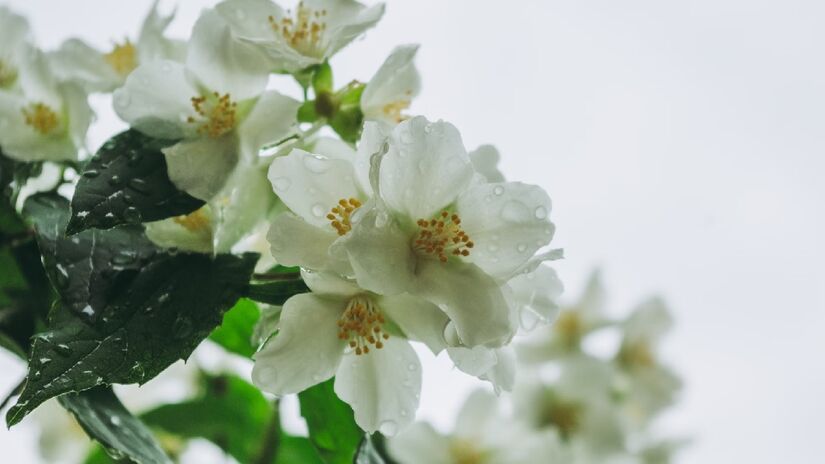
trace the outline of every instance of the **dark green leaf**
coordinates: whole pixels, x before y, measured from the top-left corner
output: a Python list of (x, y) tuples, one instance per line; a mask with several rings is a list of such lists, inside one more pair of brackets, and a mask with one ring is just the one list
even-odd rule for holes
[(283, 305), (285, 301), (294, 295), (308, 292), (309, 290), (305, 283), (299, 279), (293, 280), (276, 281), (272, 282), (251, 284), (246, 292), (246, 296), (251, 299), (259, 302), (274, 305)]
[(387, 464), (373, 442), (371, 435), (364, 435), (363, 439), (358, 447), (356, 456), (352, 463), (356, 464)]
[(316, 447), (322, 458), (329, 464), (351, 464), (364, 434), (364, 432), (356, 425), (351, 407), (337, 397), (334, 391), (334, 378), (299, 393), (299, 398), (301, 414), (306, 420), (310, 439)]
[(156, 139), (144, 135), (134, 130), (130, 130), (117, 135), (105, 143), (88, 163), (78, 183), (72, 202), (72, 216), (66, 231), (70, 235), (89, 228), (109, 229), (118, 225), (153, 221), (190, 213), (202, 206), (204, 202), (178, 190), (168, 178), (166, 161), (161, 149), (175, 143), (175, 141)]
[(257, 348), (252, 341), (255, 326), (261, 315), (260, 310), (254, 302), (247, 299), (240, 299), (232, 309), (225, 314), (221, 326), (216, 329), (210, 336), (210, 340), (220, 345), (229, 352), (237, 354), (244, 357), (250, 358), (255, 352)]
[(197, 346), (221, 322), (222, 314), (236, 302), (247, 285), (258, 255), (250, 254), (240, 257), (229, 255), (210, 256), (193, 254), (174, 254), (157, 252), (132, 228), (121, 228), (111, 231), (87, 231), (70, 238), (61, 237), (59, 232), (66, 216), (59, 199), (39, 195), (29, 200), (25, 208), (34, 220), (49, 275), (54, 279), (63, 303), (50, 313), (49, 331), (37, 335), (33, 344), (26, 386), (17, 403), (7, 414), (7, 423), (12, 426), (45, 400), (66, 393), (83, 391), (99, 385), (118, 383), (145, 383), (179, 359), (186, 359)]
[(127, 458), (139, 464), (154, 464), (171, 463), (147, 427), (127, 410), (109, 387), (100, 387), (77, 394), (67, 394), (59, 398), (60, 403), (73, 414), (89, 436), (102, 444), (110, 455), (116, 459)]

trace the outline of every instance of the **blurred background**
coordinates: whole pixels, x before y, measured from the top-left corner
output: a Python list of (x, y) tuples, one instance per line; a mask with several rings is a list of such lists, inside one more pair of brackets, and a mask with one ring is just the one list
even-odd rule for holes
[[(602, 267), (613, 313), (625, 314), (635, 302), (656, 292), (664, 296), (676, 317), (676, 329), (665, 341), (666, 358), (687, 381), (680, 404), (664, 419), (663, 430), (693, 437), (693, 444), (679, 455), (678, 463), (821, 463), (821, 418), (825, 416), (825, 335), (825, 207), (825, 62), (822, 51), (825, 40), (825, 3), (814, 0), (702, 0), (669, 3), (655, 0), (524, 1), (389, 0), (386, 15), (376, 29), (332, 59), (337, 82), (369, 78), (396, 44), (421, 43), (417, 64), (423, 76), (423, 91), (411, 111), (452, 122), (461, 130), (467, 148), (493, 142), (503, 154), (502, 169), (509, 178), (542, 185), (554, 200), (555, 246), (565, 248), (567, 258), (556, 266), (568, 289), (568, 300), (577, 297), (591, 268)], [(28, 17), (41, 47), (52, 48), (75, 35), (101, 48), (135, 34), (151, 1), (114, 2), (105, 0), (1, 0), (3, 4)], [(449, 427), (464, 395), (481, 383), (453, 369), (448, 358), (422, 354), (426, 374), (419, 417)], [(31, 418), (11, 432), (0, 430), (4, 462), (38, 462)], [(170, 35), (186, 37), (200, 10), (215, 1), (181, 1)], [(104, 99), (96, 99), (100, 120), (91, 132), (91, 149), (121, 127)], [(25, 372), (23, 364), (0, 353), (0, 393), (10, 390)], [(174, 2), (161, 3), (167, 12)]]

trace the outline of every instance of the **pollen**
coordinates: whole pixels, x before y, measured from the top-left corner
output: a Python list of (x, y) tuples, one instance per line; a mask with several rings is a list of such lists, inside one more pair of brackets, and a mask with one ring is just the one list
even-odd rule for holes
[(371, 348), (380, 349), (384, 347), (384, 341), (388, 339), (389, 335), (383, 328), (385, 319), (380, 309), (369, 298), (362, 296), (356, 296), (350, 300), (345, 311), (337, 323), (339, 329), (338, 338), (347, 342), (356, 355), (368, 354)]
[(633, 343), (624, 343), (618, 354), (618, 360), (621, 365), (628, 368), (643, 367), (652, 367), (656, 365), (656, 360), (655, 356), (650, 348), (649, 344), (642, 341), (638, 341)]
[(179, 216), (173, 218), (174, 222), (182, 226), (190, 232), (197, 232), (206, 229), (210, 224), (209, 218), (205, 213), (203, 207), (187, 215)]
[(25, 124), (29, 125), (36, 131), (43, 135), (48, 135), (54, 132), (59, 127), (59, 118), (56, 112), (50, 107), (43, 103), (33, 103), (21, 110), (25, 120)]
[(128, 75), (138, 66), (136, 49), (132, 43), (127, 39), (123, 44), (116, 43), (112, 51), (104, 55), (105, 60), (116, 73), (123, 77)]
[(576, 431), (580, 427), (582, 409), (578, 404), (560, 401), (555, 399), (544, 412), (540, 426), (552, 426), (557, 428), (561, 437), (568, 440)]
[(340, 199), (337, 205), (330, 210), (326, 217), (331, 223), (331, 225), (337, 232), (340, 237), (346, 234), (352, 229), (351, 220), (351, 214), (363, 204), (357, 199), (351, 198), (349, 199)]
[(16, 69), (1, 60), (0, 61), (0, 88), (7, 88), (12, 86), (16, 82), (18, 75)]
[(417, 222), (419, 229), (413, 243), (413, 248), (421, 254), (437, 257), (442, 262), (446, 262), (449, 256), (469, 256), (470, 250), (474, 247), (474, 243), (461, 227), (461, 220), (457, 214), (451, 214), (447, 211), (442, 211), (438, 216), (428, 221), (420, 218)]
[(410, 100), (399, 100), (386, 104), (382, 109), (382, 111), (386, 117), (396, 122), (402, 122), (407, 118), (401, 113), (405, 110), (409, 108), (410, 104)]
[(577, 346), (580, 340), (584, 330), (580, 316), (573, 310), (568, 310), (560, 313), (560, 314), (553, 326), (554, 329), (561, 337), (570, 348)]
[(191, 97), (192, 106), (199, 117), (189, 117), (187, 120), (188, 123), (197, 125), (197, 132), (202, 135), (207, 135), (213, 138), (217, 138), (234, 129), (236, 125), (237, 103), (232, 101), (229, 94), (220, 95), (218, 91), (206, 96)]
[(292, 48), (307, 56), (316, 56), (322, 53), (323, 40), (327, 25), (324, 20), (327, 15), (327, 9), (316, 10), (306, 7), (302, 0), (298, 5), (294, 15), (288, 9), (284, 18), (277, 18), (273, 16), (268, 17), (270, 25), (276, 34), (280, 35)]

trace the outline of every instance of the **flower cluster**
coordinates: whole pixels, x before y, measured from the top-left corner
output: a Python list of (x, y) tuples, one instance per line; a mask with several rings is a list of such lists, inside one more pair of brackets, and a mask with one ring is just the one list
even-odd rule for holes
[[(443, 435), (425, 423), (417, 423), (391, 440), (389, 448), (392, 456), (401, 464), (446, 463), (534, 463), (538, 462), (589, 463), (615, 462), (647, 464), (666, 464), (685, 440), (662, 438), (652, 430), (653, 420), (674, 403), (682, 382), (659, 359), (657, 346), (673, 321), (662, 301), (656, 297), (640, 304), (621, 320), (610, 319), (604, 311), (604, 294), (598, 274), (593, 274), (580, 300), (561, 311), (555, 325), (534, 331), (518, 343), (519, 378), (511, 398), (497, 400), (492, 394), (480, 390), (473, 393), (463, 406), (452, 434)], [(612, 333), (619, 336), (617, 344), (605, 344), (603, 334)]]

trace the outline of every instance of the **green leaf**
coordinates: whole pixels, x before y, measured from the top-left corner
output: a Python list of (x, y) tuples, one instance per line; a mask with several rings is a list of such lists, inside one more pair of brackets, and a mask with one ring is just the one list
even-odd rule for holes
[(84, 391), (99, 385), (145, 383), (179, 359), (186, 359), (197, 346), (221, 321), (224, 312), (234, 305), (247, 285), (258, 256), (250, 253), (241, 257), (229, 255), (170, 254), (153, 250), (134, 228), (121, 228), (110, 231), (89, 230), (68, 239), (60, 235), (66, 215), (59, 198), (41, 195), (30, 198), (25, 209), (34, 220), (48, 273), (54, 280), (63, 302), (50, 313), (49, 331), (37, 335), (33, 345), (26, 385), (16, 405), (9, 410), (6, 418), (9, 426), (14, 425), (46, 399), (67, 393)]
[(129, 130), (117, 135), (105, 143), (88, 163), (77, 185), (72, 202), (72, 216), (66, 231), (70, 235), (90, 228), (107, 229), (120, 225), (155, 221), (192, 212), (201, 207), (205, 203), (179, 190), (168, 178), (165, 156), (160, 150), (175, 143), (171, 140), (154, 139), (134, 130)]
[(353, 460), (364, 433), (355, 423), (354, 414), (351, 407), (337, 397), (334, 391), (334, 378), (299, 393), (299, 398), (301, 413), (307, 423), (310, 439), (317, 449), (322, 458), (329, 464), (351, 464)]
[(297, 294), (309, 292), (309, 289), (303, 281), (299, 279), (291, 280), (287, 280), (263, 283), (257, 283), (249, 285), (245, 296), (256, 301), (273, 305), (283, 305), (286, 300)]
[(102, 444), (110, 456), (116, 459), (129, 459), (138, 464), (159, 464), (172, 462), (163, 451), (148, 428), (128, 411), (109, 387), (99, 387), (77, 394), (67, 394), (59, 398), (60, 403), (73, 414), (89, 436)]
[(244, 357), (250, 358), (256, 352), (257, 348), (252, 342), (255, 326), (261, 315), (260, 309), (253, 301), (246, 299), (240, 299), (233, 308), (224, 315), (223, 322), (210, 336), (210, 340), (220, 345), (229, 352), (237, 354)]
[(318, 453), (310, 440), (305, 437), (298, 437), (282, 435), (280, 441), (276, 458), (273, 462), (275, 464), (324, 464), (324, 461), (319, 457)]

